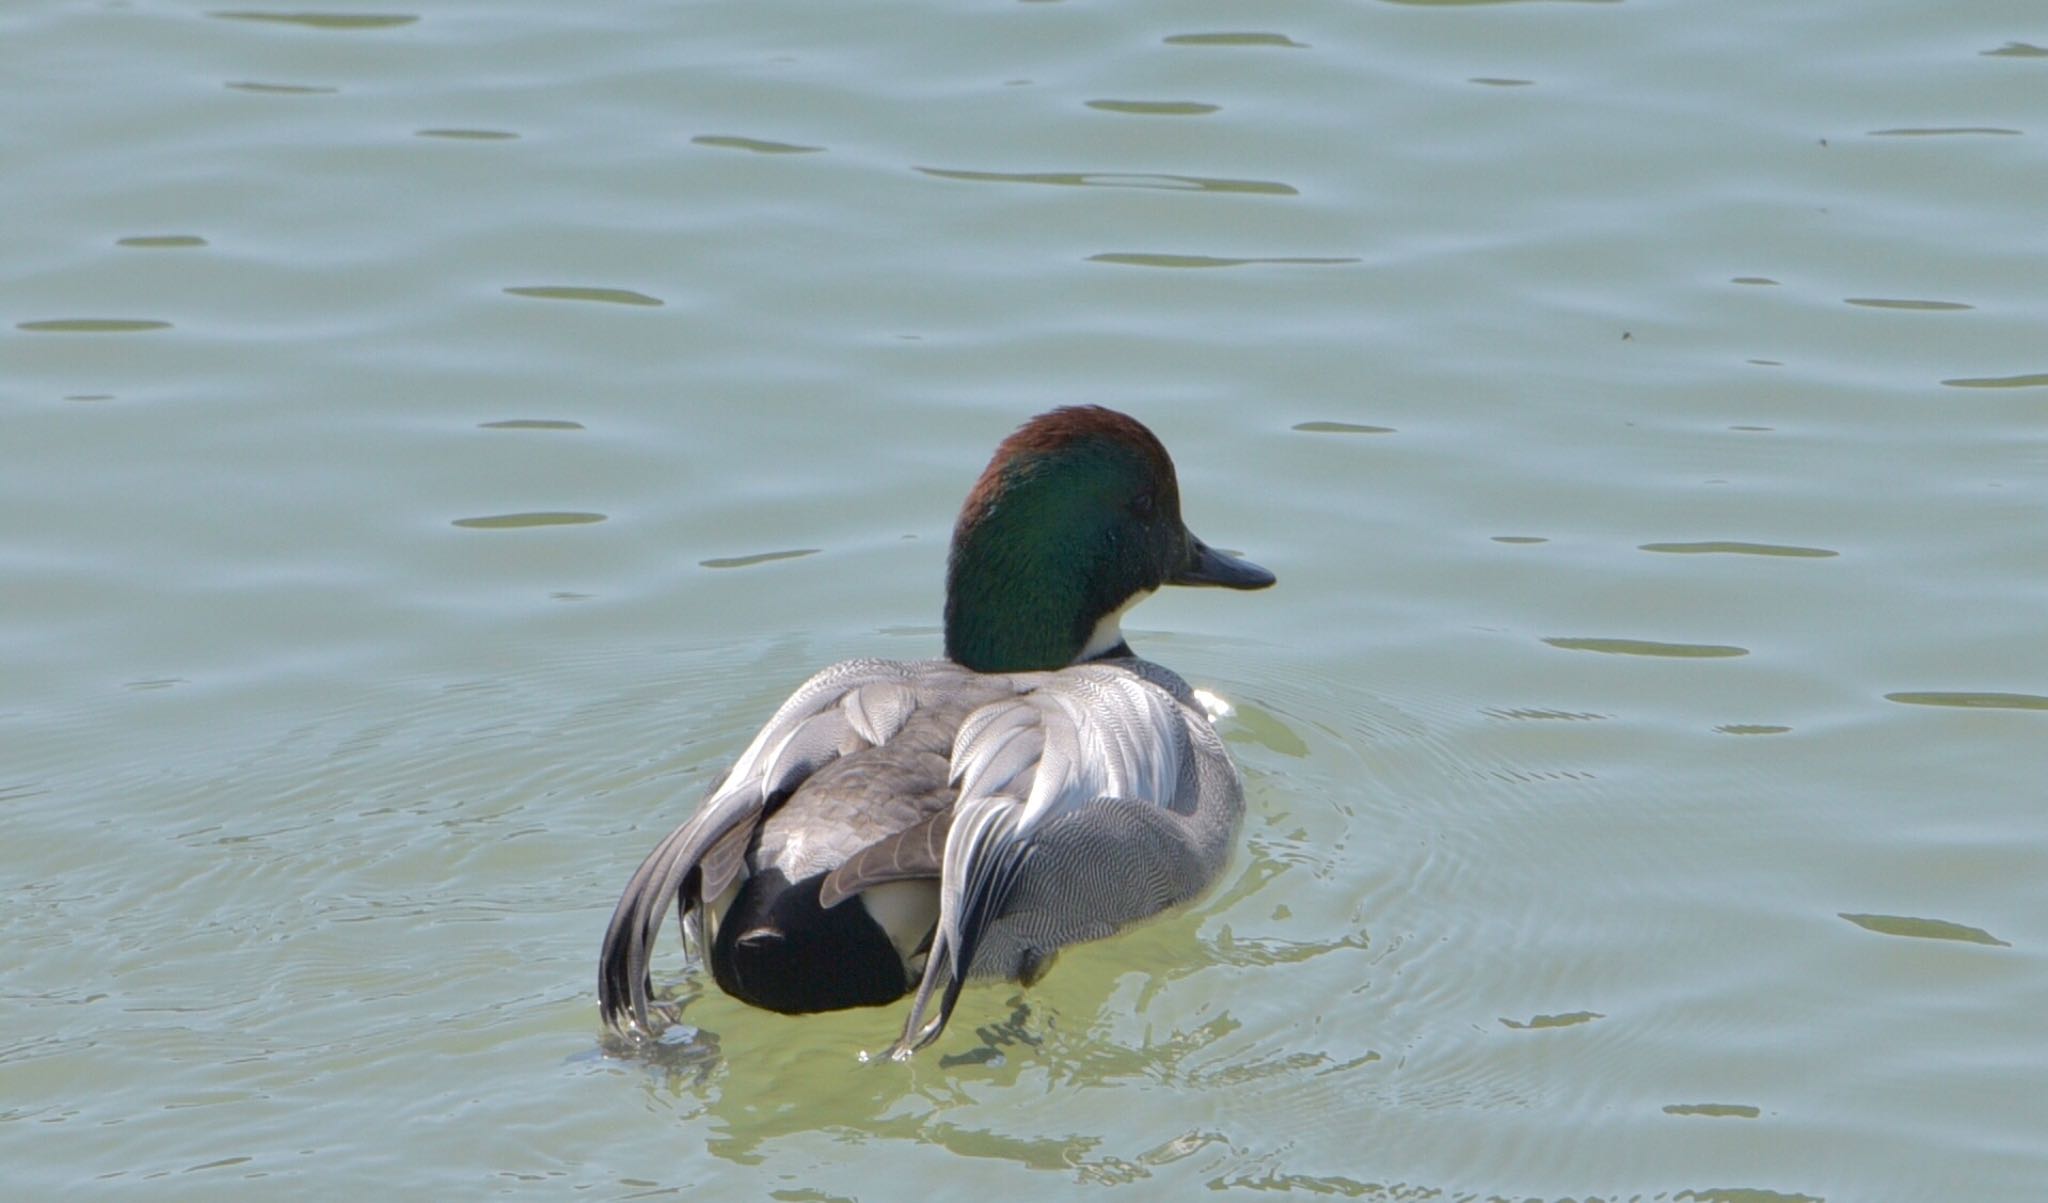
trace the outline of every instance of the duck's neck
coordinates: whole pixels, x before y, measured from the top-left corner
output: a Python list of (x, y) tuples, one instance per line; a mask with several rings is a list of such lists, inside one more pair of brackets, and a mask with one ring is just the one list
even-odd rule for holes
[(1090, 636), (1076, 658), (1078, 662), (1108, 657), (1133, 655), (1121, 630), (1121, 619), (1130, 609), (1150, 596), (1154, 590), (1141, 590), (1130, 597), (1115, 610), (1102, 616), (1096, 623)]
[(982, 532), (986, 537), (957, 538), (949, 560), (945, 616), (945, 656), (977, 672), (1010, 672), (1058, 669), (1084, 657), (1104, 609), (1091, 604), (1071, 562), (1062, 563), (1058, 549), (1021, 531), (1016, 538), (994, 538), (994, 532)]
[(945, 614), (946, 657), (979, 672), (1009, 672), (1057, 669), (1117, 647), (1123, 642), (1117, 621), (1124, 609), (1149, 592), (1118, 583), (1127, 565), (1103, 559), (1121, 554), (1115, 540), (1074, 534), (1088, 531), (1089, 496), (1067, 488), (1009, 488), (977, 490), (956, 525), (948, 566)]

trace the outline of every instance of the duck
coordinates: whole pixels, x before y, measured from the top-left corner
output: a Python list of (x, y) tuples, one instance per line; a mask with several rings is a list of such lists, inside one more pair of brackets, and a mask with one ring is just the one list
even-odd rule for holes
[(941, 1036), (969, 979), (1037, 983), (1064, 946), (1104, 938), (1201, 897), (1224, 871), (1245, 811), (1243, 780), (1195, 693), (1180, 676), (1133, 653), (1120, 627), (1129, 609), (1165, 585), (1257, 590), (1276, 583), (1272, 572), (1197, 539), (1184, 524), (1175, 467), (1162, 442), (1135, 417), (1098, 405), (1060, 407), (1032, 418), (1001, 441), (960, 508), (947, 557), (942, 659), (850, 659), (813, 674), (777, 709), (690, 816), (654, 847), (628, 881), (602, 939), (597, 990), (604, 1029), (632, 1043), (658, 1039), (676, 1014), (653, 999), (650, 957), (669, 908), (677, 908), (683, 942), (727, 995), (765, 1010), (796, 1015), (913, 1000), (889, 1057), (903, 1061)]

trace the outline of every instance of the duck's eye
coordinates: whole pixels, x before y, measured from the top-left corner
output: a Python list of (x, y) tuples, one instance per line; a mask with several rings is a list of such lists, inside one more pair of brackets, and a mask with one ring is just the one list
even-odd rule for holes
[(1156, 504), (1154, 497), (1150, 492), (1140, 494), (1131, 501), (1129, 508), (1131, 514), (1136, 518), (1142, 521), (1151, 519), (1155, 512)]

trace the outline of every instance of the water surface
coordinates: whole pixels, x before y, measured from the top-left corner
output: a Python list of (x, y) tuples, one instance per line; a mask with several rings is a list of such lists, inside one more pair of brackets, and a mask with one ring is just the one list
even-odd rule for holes
[[(2039, 1199), (2048, 1180), (2045, 760), (2048, 350), (2039, 148), (2048, 131), (2048, 39), (2034, 5), (1521, 3), (544, 5), (525, 0), (312, 9), (24, 3), (0, 19), (10, 62), (0, 244), (0, 887), (0, 1155), (21, 1198), (540, 1197), (900, 1198), (905, 1181), (937, 1193), (1557, 1200)], [(1267, 594), (1162, 593), (1130, 619), (1135, 645), (1235, 705), (1221, 725), (1249, 782), (1244, 848), (1218, 893), (1188, 913), (1065, 956), (1040, 987), (970, 989), (946, 1038), (909, 1067), (862, 1065), (901, 1022), (896, 1009), (787, 1020), (705, 993), (687, 1012), (699, 1035), (650, 1063), (599, 1055), (593, 977), (599, 933), (628, 874), (797, 680), (836, 657), (933, 654), (951, 513), (996, 439), (1033, 411), (1077, 400), (1136, 412), (1175, 452), (1192, 527), (1279, 573)], [(696, 990), (670, 943), (658, 974)]]

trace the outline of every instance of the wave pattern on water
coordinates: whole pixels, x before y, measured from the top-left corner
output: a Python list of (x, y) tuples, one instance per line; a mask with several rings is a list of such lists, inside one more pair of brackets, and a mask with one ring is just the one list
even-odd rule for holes
[[(2048, 820), (2038, 803), (2048, 642), (2043, 640), (2039, 36), (1985, 5), (1308, 2), (1272, 26), (1140, 6), (557, 5), (480, 0), (430, 10), (16, 6), (8, 74), (0, 443), (0, 801), (5, 803), (0, 1031), (9, 1189), (39, 1199), (135, 1190), (263, 1199), (374, 1179), (400, 1194), (855, 1196), (1040, 1193), (1079, 1183), (1151, 1198), (1221, 1191), (1390, 1199), (1719, 1199), (2031, 1197), (2048, 1173), (2038, 1107)], [(946, 1041), (909, 1066), (862, 1064), (901, 1020), (887, 1009), (791, 1019), (734, 1004), (665, 945), (655, 968), (689, 1020), (651, 1061), (608, 1058), (594, 1017), (594, 947), (623, 881), (797, 681), (844, 655), (934, 655), (952, 510), (996, 440), (1032, 411), (1083, 400), (1137, 412), (1172, 447), (1190, 525), (1279, 573), (1267, 594), (1164, 590), (1133, 617), (1133, 643), (1231, 704), (1217, 725), (1247, 777), (1244, 847), (1213, 897), (1119, 939), (1071, 949), (1034, 989), (972, 986)]]

